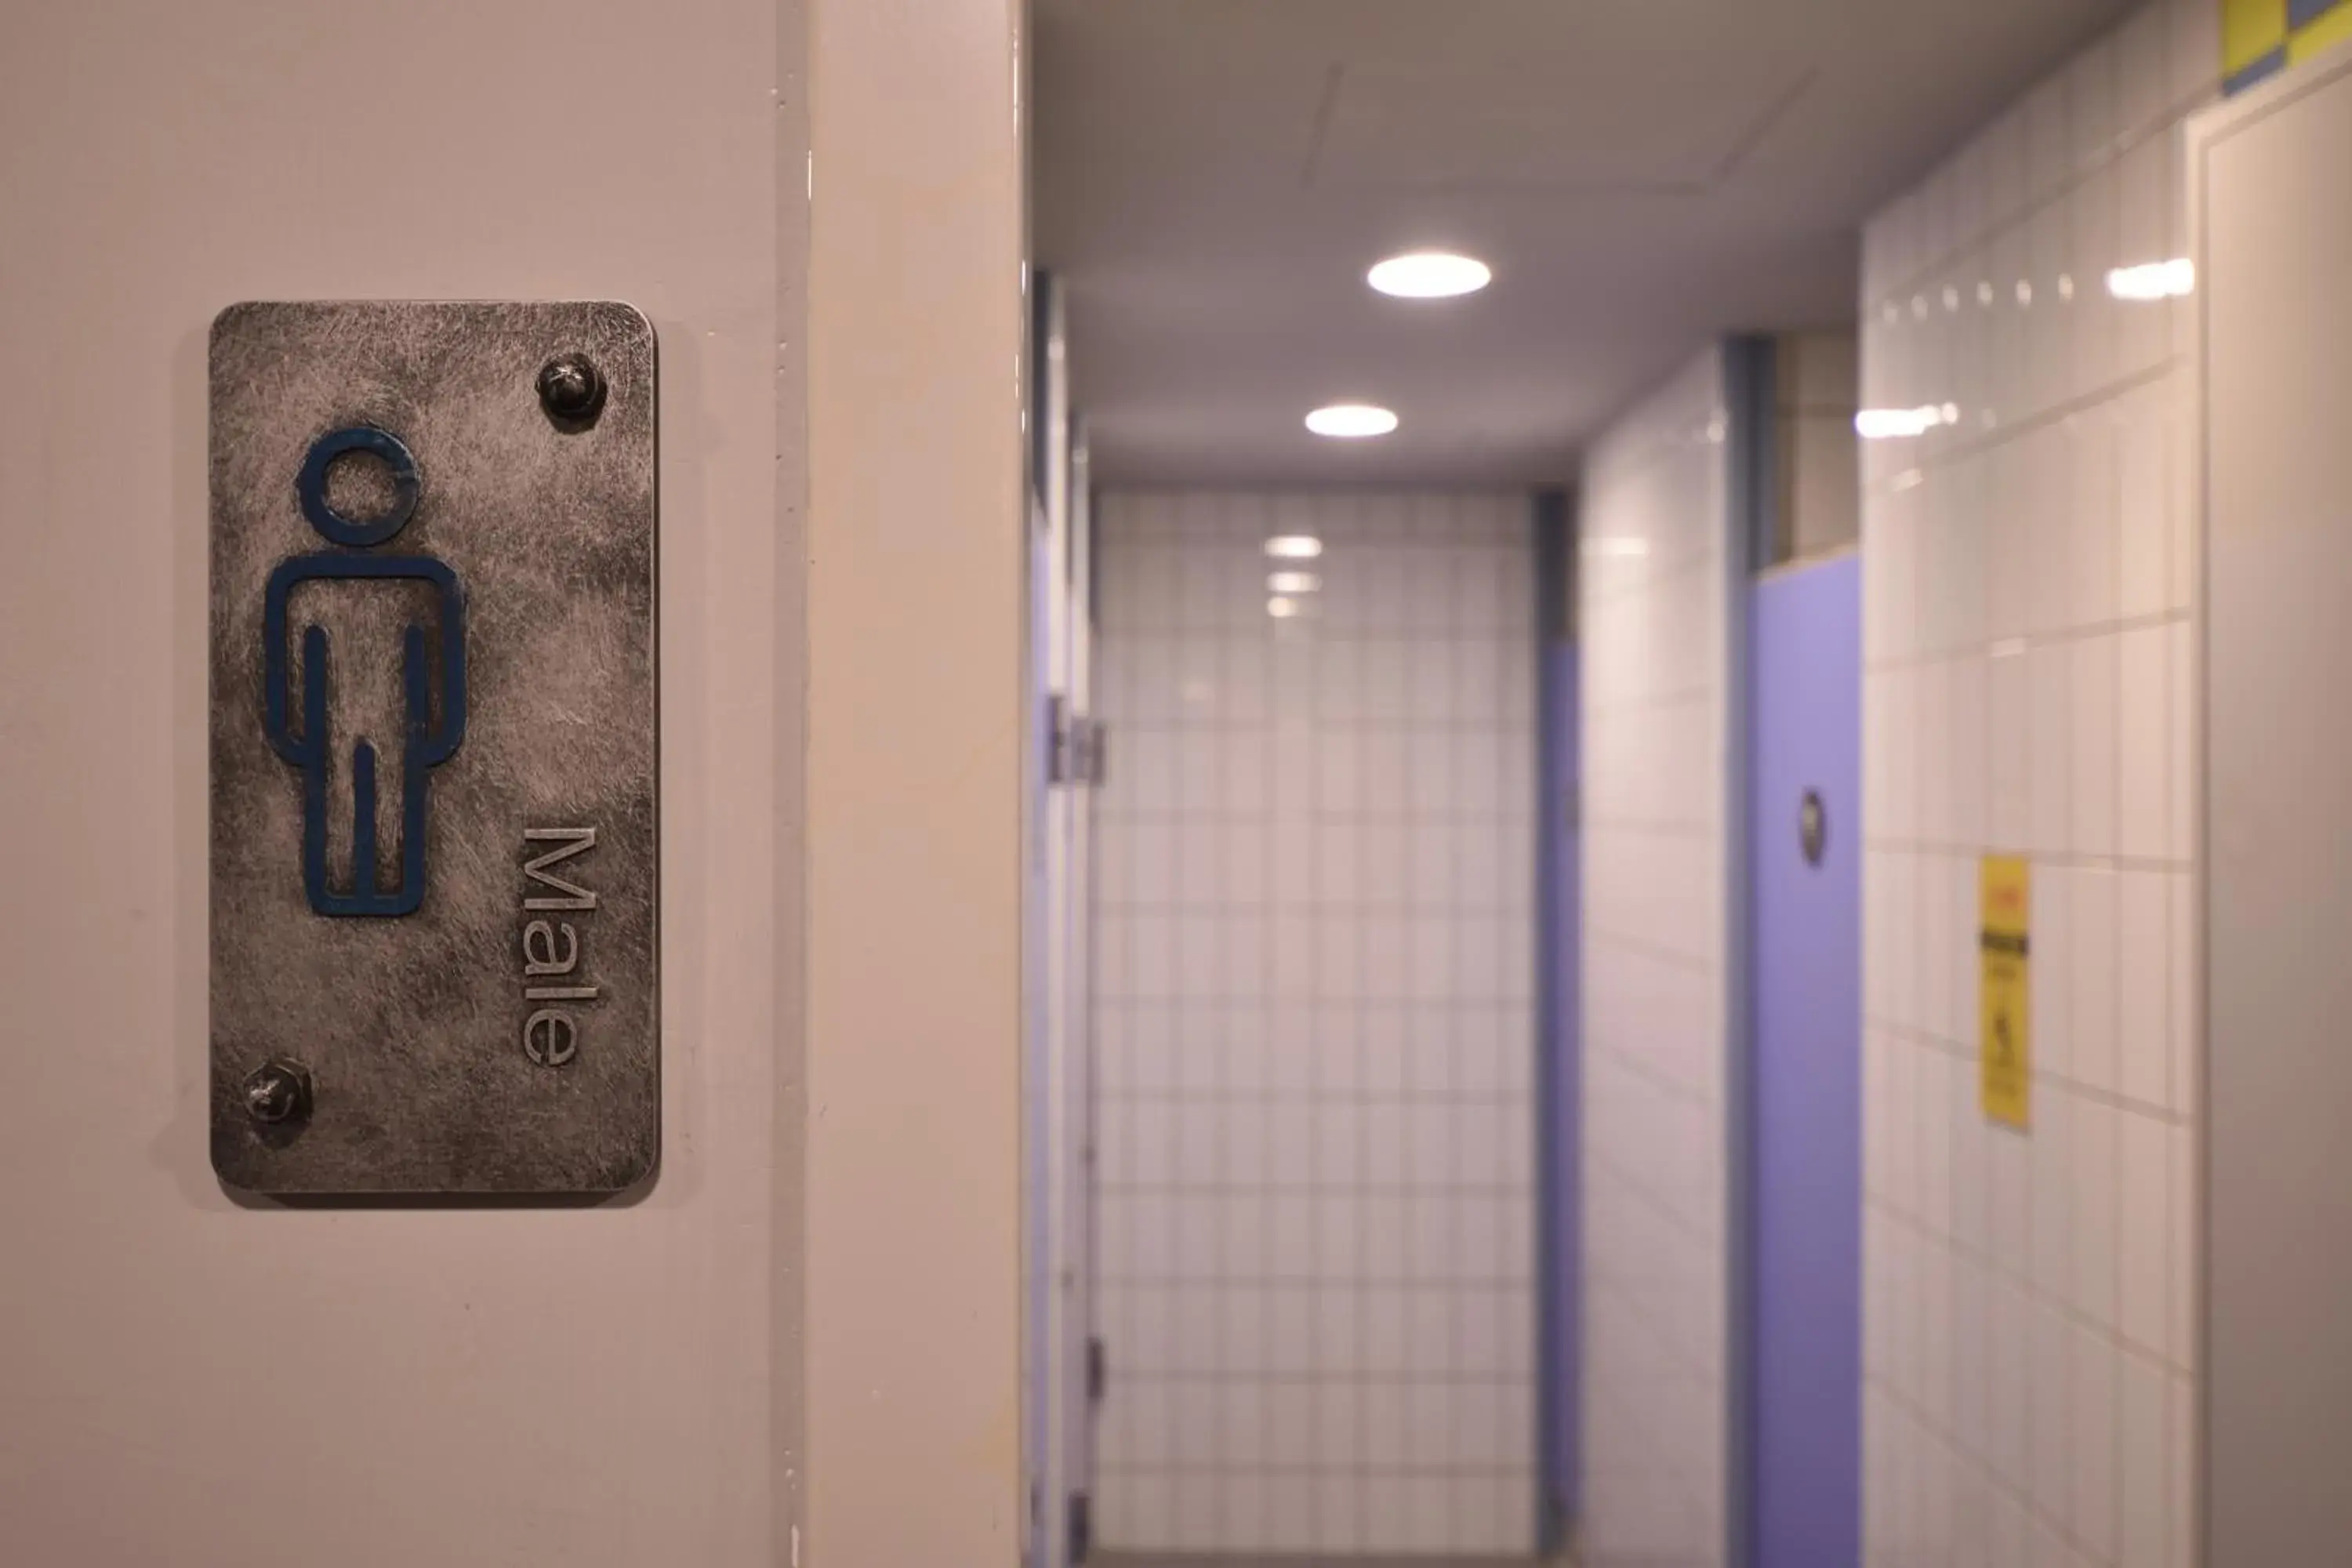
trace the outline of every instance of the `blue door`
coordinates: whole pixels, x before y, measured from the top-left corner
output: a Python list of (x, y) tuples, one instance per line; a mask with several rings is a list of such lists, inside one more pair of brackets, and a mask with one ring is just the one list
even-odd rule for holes
[[(1753, 1079), (1751, 1205), (1754, 1533), (1756, 1568), (1859, 1568), (1861, 1528), (1861, 1226), (1862, 1214), (1860, 814), (1861, 605), (1859, 558), (1850, 555), (1779, 574), (1756, 584), (1752, 608), (1753, 670), (1750, 853)], [(1808, 797), (1816, 803), (1821, 833), (1809, 854)]]

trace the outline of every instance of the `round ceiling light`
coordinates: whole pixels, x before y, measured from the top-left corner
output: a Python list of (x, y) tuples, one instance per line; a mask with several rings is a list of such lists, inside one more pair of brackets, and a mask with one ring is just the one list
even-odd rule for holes
[(1370, 270), (1367, 280), (1375, 290), (1391, 297), (1420, 300), (1453, 298), (1477, 292), (1489, 285), (1493, 272), (1485, 263), (1466, 256), (1444, 252), (1418, 252), (1384, 259)]
[(1394, 431), (1399, 426), (1398, 416), (1391, 410), (1370, 405), (1342, 404), (1318, 408), (1307, 416), (1306, 426), (1318, 436), (1346, 439), (1358, 439), (1383, 436)]

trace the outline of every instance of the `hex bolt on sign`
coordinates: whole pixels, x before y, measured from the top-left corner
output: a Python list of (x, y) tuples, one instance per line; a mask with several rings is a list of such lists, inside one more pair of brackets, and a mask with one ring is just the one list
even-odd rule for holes
[(593, 363), (584, 356), (575, 353), (564, 353), (549, 360), (537, 374), (536, 388), (543, 408), (551, 418), (564, 426), (583, 426), (593, 421), (602, 407), (606, 393), (605, 380)]
[(301, 1063), (287, 1058), (272, 1058), (248, 1076), (242, 1089), (247, 1112), (256, 1122), (268, 1127), (279, 1127), (300, 1122), (309, 1117), (314, 1097), (310, 1070)]

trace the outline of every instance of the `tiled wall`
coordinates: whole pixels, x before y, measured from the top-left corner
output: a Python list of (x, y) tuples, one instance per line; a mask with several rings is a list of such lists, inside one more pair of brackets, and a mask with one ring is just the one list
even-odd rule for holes
[[(2186, 256), (2180, 124), (2220, 84), (2220, 16), (2213, 0), (2158, 0), (2041, 85), (1869, 227), (1865, 246), (1864, 402), (1874, 408), (1938, 408), (1950, 418), (1919, 439), (1865, 442), (1866, 1537), (1873, 1565), (2188, 1568), (2191, 1487), (2194, 1073), (2190, 669), (2194, 561), (2183, 310), (2111, 296), (2110, 271)], [(2032, 1102), (2029, 1133), (1991, 1126), (1979, 1108), (1979, 869), (1987, 852), (2031, 857)]]
[(1722, 1562), (1725, 1527), (1726, 1224), (1727, 830), (1728, 616), (1735, 556), (1729, 514), (1723, 354), (1711, 352), (1616, 426), (1591, 451), (1583, 478), (1580, 597), (1583, 646), (1585, 1371), (1583, 1530), (1589, 1568), (1636, 1563), (1699, 1568)]
[[(1111, 1548), (1325, 1554), (1526, 1552), (1536, 1528), (1534, 812), (1537, 646), (1530, 503), (1519, 495), (1112, 494), (1101, 503), (1097, 710), (1109, 726), (1108, 774), (1098, 814), (1099, 1308), (1111, 1373), (1099, 1432), (1100, 1528)], [(1312, 574), (1287, 619), (1268, 614), (1272, 570)], [(1319, 558), (1270, 562), (1265, 545), (1276, 535), (1319, 540)]]

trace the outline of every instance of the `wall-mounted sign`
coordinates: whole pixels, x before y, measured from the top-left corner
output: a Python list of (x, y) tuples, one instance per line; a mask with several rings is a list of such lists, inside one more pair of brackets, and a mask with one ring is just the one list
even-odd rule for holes
[(2032, 1069), (2030, 962), (2030, 864), (2020, 858), (1984, 857), (1980, 872), (1980, 1077), (1983, 1113), (1994, 1121), (2020, 1129), (2030, 1127)]
[(655, 349), (650, 324), (625, 304), (579, 304), (267, 303), (233, 306), (215, 321), (211, 349), (211, 1038), (213, 1163), (233, 1187), (277, 1194), (618, 1192), (652, 1173), (659, 1142), (655, 574)]

